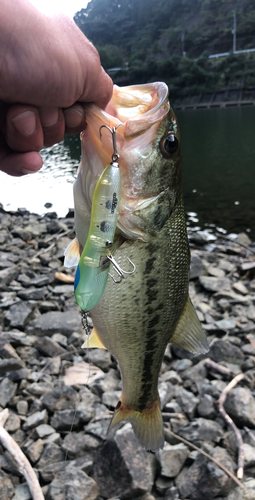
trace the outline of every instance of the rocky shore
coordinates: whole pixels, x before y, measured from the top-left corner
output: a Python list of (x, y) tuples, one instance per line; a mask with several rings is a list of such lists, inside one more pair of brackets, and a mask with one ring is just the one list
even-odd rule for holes
[[(144, 500), (215, 499), (238, 500), (255, 498), (255, 287), (255, 245), (242, 233), (235, 241), (214, 235), (209, 242), (201, 235), (190, 233), (191, 257), (190, 294), (204, 328), (207, 332), (211, 346), (208, 356), (194, 356), (177, 347), (168, 346), (163, 361), (159, 383), (164, 423), (167, 430), (165, 448), (156, 454), (146, 452), (138, 443), (128, 423), (107, 439), (107, 430), (113, 410), (119, 399), (121, 388), (120, 376), (116, 362), (108, 352), (98, 349), (88, 352), (80, 348), (86, 336), (82, 328), (80, 311), (74, 300), (73, 287), (74, 276), (63, 267), (63, 250), (74, 236), (74, 221), (72, 211), (64, 219), (58, 219), (55, 213), (39, 216), (22, 209), (17, 212), (8, 213), (0, 208), (0, 411), (9, 408), (9, 417), (4, 427), (25, 454), (37, 474), (44, 495), (47, 500)], [(12, 455), (0, 444), (0, 500), (28, 500), (32, 497)], [(219, 411), (219, 397), (232, 379), (239, 373), (246, 374), (227, 394), (224, 407), (241, 434), (244, 459), (244, 476), (241, 487), (209, 458), (192, 448), (191, 444), (196, 445), (236, 475), (238, 451), (236, 436)], [(188, 444), (181, 442), (174, 434), (188, 440)]]

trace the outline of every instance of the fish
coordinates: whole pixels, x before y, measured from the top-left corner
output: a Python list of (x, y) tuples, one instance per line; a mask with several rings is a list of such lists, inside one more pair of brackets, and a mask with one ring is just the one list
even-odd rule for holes
[(117, 222), (112, 251), (115, 260), (122, 269), (127, 269), (128, 259), (135, 265), (135, 271), (117, 283), (108, 277), (103, 295), (90, 312), (94, 327), (83, 347), (107, 349), (117, 360), (122, 380), (122, 393), (113, 415), (109, 432), (125, 421), (130, 422), (141, 445), (148, 450), (155, 451), (164, 446), (164, 433), (158, 388), (158, 379), (166, 347), (170, 343), (197, 354), (205, 354), (209, 349), (208, 342), (189, 296), (189, 275), (190, 257), (182, 194), (180, 132), (176, 117), (169, 101), (167, 84), (160, 82), (122, 87), (114, 86), (112, 98), (104, 111), (90, 103), (86, 109), (87, 127), (81, 134), (82, 158), (74, 188), (76, 240), (66, 249), (65, 263), (67, 267), (78, 263), (88, 237), (93, 197), (98, 179), (109, 163), (113, 148), (111, 134), (106, 133), (100, 138), (99, 129), (103, 124), (111, 128), (116, 127), (116, 144), (119, 160), (121, 192)]

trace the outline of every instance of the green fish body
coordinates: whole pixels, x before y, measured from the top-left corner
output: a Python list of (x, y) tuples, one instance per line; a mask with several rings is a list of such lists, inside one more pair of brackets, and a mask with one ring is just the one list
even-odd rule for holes
[(135, 272), (116, 284), (109, 277), (102, 298), (91, 311), (94, 329), (85, 343), (86, 347), (104, 347), (115, 356), (119, 365), (123, 386), (122, 395), (116, 409), (110, 426), (110, 430), (124, 420), (130, 421), (136, 434), (142, 445), (151, 450), (156, 450), (164, 445), (163, 425), (158, 392), (158, 377), (165, 350), (169, 342), (195, 353), (206, 353), (209, 348), (207, 341), (189, 297), (188, 290), (190, 256), (185, 223), (181, 184), (181, 161), (180, 138), (176, 118), (168, 102), (168, 92), (165, 83), (157, 83), (145, 85), (121, 88), (115, 86), (112, 100), (104, 112), (92, 105), (88, 112), (88, 126), (82, 138), (83, 148), (83, 159), (75, 188), (76, 230), (80, 248), (85, 244), (84, 227), (88, 225), (93, 190), (97, 177), (109, 161), (111, 153), (111, 138), (102, 146), (98, 138), (98, 130), (101, 125), (116, 126), (121, 122), (124, 126), (118, 128), (117, 141), (121, 181), (121, 198), (116, 233), (117, 241), (113, 257), (122, 269), (126, 269), (128, 257), (136, 266)]

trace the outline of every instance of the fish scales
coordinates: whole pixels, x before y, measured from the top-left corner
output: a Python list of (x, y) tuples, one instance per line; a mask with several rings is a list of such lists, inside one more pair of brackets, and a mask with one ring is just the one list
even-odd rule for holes
[[(166, 346), (170, 342), (195, 353), (204, 353), (208, 351), (208, 344), (188, 294), (189, 264), (190, 258), (182, 199), (180, 138), (176, 118), (168, 102), (168, 92), (165, 84), (157, 82), (152, 84), (120, 88), (115, 85), (113, 97), (105, 112), (91, 104), (87, 110), (88, 127), (82, 134), (82, 161), (74, 189), (77, 243), (76, 252), (80, 254), (87, 238), (93, 194), (97, 180), (109, 161), (112, 147), (111, 138), (105, 136), (100, 143), (98, 132), (101, 125), (105, 124), (111, 127), (121, 124), (116, 133), (121, 181), (121, 195), (115, 242), (113, 246), (114, 257), (120, 268), (129, 270), (128, 258), (136, 267), (135, 272), (125, 277), (120, 284), (116, 284), (109, 277), (102, 298), (91, 311), (94, 329), (85, 343), (85, 347), (99, 347), (108, 349), (116, 358), (119, 364), (122, 379), (123, 389), (110, 426), (110, 430), (124, 420), (130, 421), (137, 437), (147, 449), (155, 450), (164, 445), (163, 427), (158, 390), (158, 377)], [(73, 265), (75, 243), (66, 253), (66, 264)]]

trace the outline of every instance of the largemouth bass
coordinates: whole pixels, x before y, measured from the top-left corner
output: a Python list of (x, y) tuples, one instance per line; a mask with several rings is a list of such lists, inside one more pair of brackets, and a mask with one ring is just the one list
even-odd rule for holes
[(114, 258), (120, 267), (128, 270), (128, 258), (136, 265), (136, 271), (117, 284), (109, 277), (102, 298), (91, 311), (94, 328), (86, 343), (85, 347), (99, 347), (108, 349), (118, 361), (123, 383), (122, 396), (115, 410), (110, 429), (124, 420), (131, 422), (135, 433), (142, 445), (151, 450), (155, 450), (164, 445), (163, 425), (158, 390), (158, 377), (166, 346), (170, 342), (193, 353), (206, 353), (209, 349), (208, 343), (188, 294), (189, 268), (190, 256), (186, 230), (182, 197), (180, 135), (175, 115), (168, 102), (168, 87), (163, 83), (158, 82), (153, 84), (141, 85), (120, 88), (115, 85), (112, 99), (104, 112), (94, 105), (89, 105), (87, 111), (87, 127), (81, 135), (82, 149), (82, 160), (74, 186), (75, 218), (77, 239), (67, 248), (65, 264), (69, 266), (77, 264), (87, 239), (94, 191), (99, 177), (108, 164), (112, 154), (112, 135), (106, 131), (100, 140), (99, 130), (101, 126), (118, 127), (116, 134), (121, 183), (121, 197), (113, 250)]

